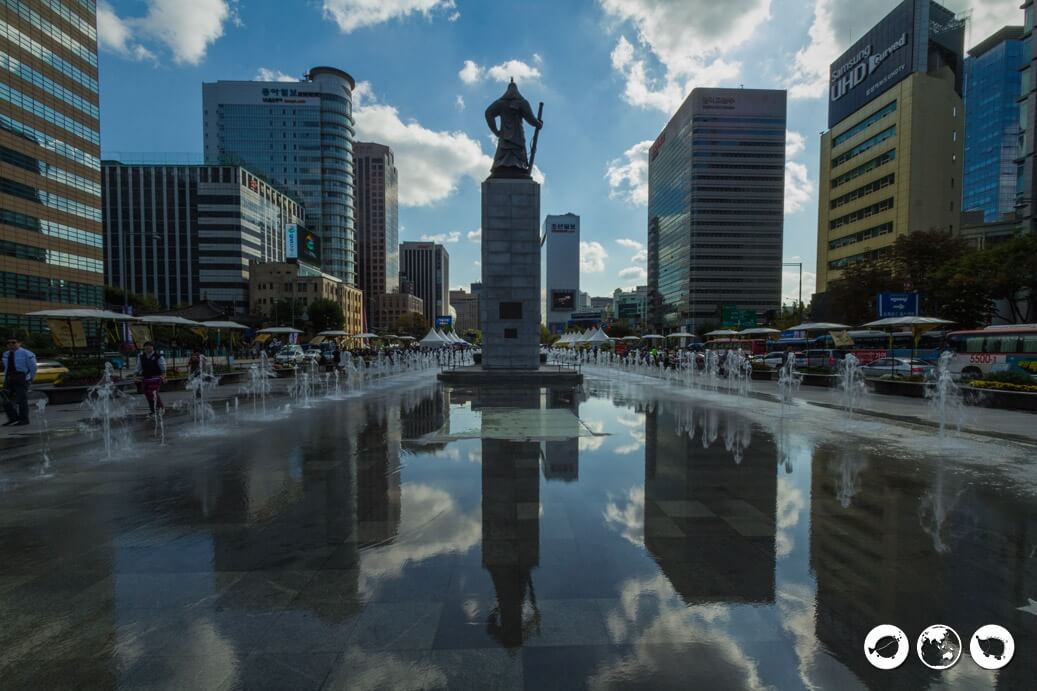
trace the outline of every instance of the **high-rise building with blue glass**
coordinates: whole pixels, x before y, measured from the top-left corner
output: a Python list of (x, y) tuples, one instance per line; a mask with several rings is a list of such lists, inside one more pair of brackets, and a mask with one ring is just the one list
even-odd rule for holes
[(1026, 46), (1022, 40), (1023, 30), (1022, 26), (1007, 26), (971, 49), (964, 64), (964, 96), (966, 113), (964, 151), (963, 211), (983, 211), (984, 222), (993, 222), (1014, 213), (1016, 204), (1017, 166), (1020, 127), (1019, 123), (1020, 69), (1026, 61)]
[(300, 82), (221, 81), (203, 84), (204, 152), (206, 164), (241, 165), (265, 177), (268, 182), (299, 199), (306, 207), (306, 227), (319, 234), (322, 247), (321, 263), (323, 270), (353, 286), (357, 284), (357, 271), (355, 230), (352, 93), (356, 82), (344, 71), (329, 67), (314, 67)]
[(13, 0), (0, 3), (0, 334), (10, 329), (43, 331), (44, 321), (24, 316), (31, 311), (77, 306), (100, 307), (103, 302), (104, 271), (102, 255), (99, 112), (96, 7), (92, 0)]

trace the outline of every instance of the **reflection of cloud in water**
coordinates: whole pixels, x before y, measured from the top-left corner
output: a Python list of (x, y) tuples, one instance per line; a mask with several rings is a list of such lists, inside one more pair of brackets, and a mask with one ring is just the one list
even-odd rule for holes
[(420, 689), (445, 688), (447, 683), (446, 677), (442, 670), (431, 662), (411, 657), (405, 658), (395, 654), (386, 652), (369, 652), (350, 647), (342, 656), (325, 684), (329, 688), (348, 688), (363, 691), (374, 689), (392, 689), (396, 691), (416, 691)]
[(620, 424), (627, 427), (643, 427), (645, 422), (645, 416), (640, 413), (634, 413), (626, 412), (616, 418), (616, 421)]
[(606, 438), (604, 435), (605, 429), (605, 425), (603, 421), (597, 420), (583, 419), (582, 421), (585, 426), (595, 434), (595, 436), (580, 436), (578, 440), (578, 447), (580, 451), (595, 451), (601, 448)]
[(838, 463), (835, 467), (837, 475), (836, 490), (836, 498), (844, 509), (850, 508), (853, 499), (860, 490), (860, 475), (867, 466), (867, 462), (863, 455), (852, 449), (843, 449), (840, 454)]
[[(724, 625), (730, 625), (730, 608), (724, 604), (686, 607), (665, 576), (660, 574), (647, 579), (633, 579), (623, 584), (619, 606), (606, 614), (606, 624), (613, 639), (632, 643), (631, 653), (602, 668), (588, 680), (588, 687), (593, 689), (610, 688), (619, 679), (638, 679), (655, 688), (721, 688), (764, 689), (756, 662), (742, 650), (735, 638), (723, 630)], [(685, 644), (696, 644), (697, 648), (691, 657), (686, 654)], [(681, 664), (674, 664), (674, 652), (681, 655)]]
[[(166, 689), (178, 689), (197, 688), (198, 679), (215, 680), (225, 680), (223, 687), (230, 688), (236, 686), (241, 663), (236, 652), (235, 643), (224, 636), (208, 614), (204, 614), (186, 626), (180, 633), (179, 639), (188, 642), (181, 659), (190, 660), (190, 664), (168, 665), (163, 670), (168, 674), (161, 677), (161, 683), (153, 688)], [(120, 640), (118, 651), (119, 666), (127, 670), (138, 664), (148, 665), (148, 661), (142, 659), (146, 651), (141, 642), (128, 635), (125, 640)]]
[(482, 450), (481, 446), (474, 448), (469, 450), (467, 454), (468, 461), (475, 464), (482, 464)]
[(620, 455), (626, 455), (637, 452), (645, 446), (646, 436), (644, 430), (630, 430), (629, 435), (634, 439), (633, 443), (629, 443), (618, 447), (613, 452)]
[(395, 578), (400, 576), (408, 562), (418, 562), (447, 553), (465, 553), (480, 542), (481, 536), (481, 523), (479, 513), (466, 514), (461, 512), (454, 498), (443, 490), (425, 485), (413, 484), (401, 487), (401, 520), (398, 539), (394, 543), (377, 548), (361, 551), (361, 587), (367, 579)]
[(798, 525), (801, 515), (806, 506), (806, 501), (802, 490), (794, 485), (786, 476), (780, 476), (777, 481), (776, 550), (776, 557), (781, 558), (787, 557), (792, 551), (795, 545), (791, 530)]
[(633, 544), (642, 546), (644, 541), (644, 506), (645, 496), (644, 487), (640, 485), (632, 487), (627, 491), (626, 496), (617, 500), (610, 492), (604, 513), (606, 524), (619, 532), (621, 536)]

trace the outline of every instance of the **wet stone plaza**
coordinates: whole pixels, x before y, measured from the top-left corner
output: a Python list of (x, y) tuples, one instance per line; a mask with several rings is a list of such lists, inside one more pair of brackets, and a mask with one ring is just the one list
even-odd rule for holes
[[(450, 388), (425, 371), (359, 391), (256, 410), (252, 402), (228, 407), (202, 426), (187, 418), (164, 429), (162, 440), (141, 424), (107, 456), (97, 433), (63, 447), (23, 449), (0, 464), (0, 689), (1033, 689), (1037, 667), (1037, 477), (1034, 446), (968, 434), (939, 437), (934, 430), (835, 410), (696, 391), (634, 374), (587, 368), (583, 386), (555, 388)], [(897, 670), (880, 671), (865, 656), (863, 637), (877, 624), (896, 624), (911, 638), (911, 654)], [(968, 640), (986, 624), (1000, 624), (1015, 636), (1016, 657), (1001, 671), (986, 671), (970, 659)], [(933, 623), (956, 629), (965, 647), (959, 663), (941, 672), (921, 664), (913, 641)]]

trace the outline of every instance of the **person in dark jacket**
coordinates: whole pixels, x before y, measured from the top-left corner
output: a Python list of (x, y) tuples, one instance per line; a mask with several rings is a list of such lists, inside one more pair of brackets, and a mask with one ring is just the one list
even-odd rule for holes
[(166, 364), (163, 356), (156, 351), (153, 342), (149, 341), (144, 343), (143, 350), (139, 355), (135, 374), (142, 382), (143, 393), (149, 405), (150, 415), (154, 415), (157, 411), (165, 408), (159, 393), (166, 373)]
[(0, 365), (4, 374), (3, 390), (4, 408), (9, 420), (2, 426), (26, 425), (30, 424), (29, 417), (28, 391), (37, 371), (37, 364), (35, 354), (21, 347), (20, 342), (15, 336), (7, 339), (7, 351), (0, 356)]

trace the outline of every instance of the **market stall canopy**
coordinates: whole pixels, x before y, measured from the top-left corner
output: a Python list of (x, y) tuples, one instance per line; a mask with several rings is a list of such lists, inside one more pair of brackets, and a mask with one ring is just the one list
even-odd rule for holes
[(247, 330), (249, 327), (233, 321), (205, 321), (200, 324), (206, 328), (220, 330)]
[(846, 330), (853, 328), (847, 325), (835, 323), (825, 323), (805, 323), (785, 329), (788, 331), (819, 331)]
[(259, 330), (259, 334), (299, 334), (303, 333), (302, 331), (291, 327), (270, 327)]
[(415, 337), (409, 336), (401, 336), (400, 335), (399, 340), (404, 341), (412, 341), (416, 340)]
[(449, 343), (434, 329), (430, 329), (429, 333), (418, 342), (423, 347), (441, 347)]
[(735, 336), (740, 335), (738, 331), (727, 329), (718, 329), (705, 334), (706, 337), (716, 337), (731, 336)]
[(953, 324), (954, 322), (947, 320), (930, 317), (907, 316), (903, 317), (897, 317), (885, 318), (862, 325), (865, 327), (874, 328), (908, 327), (923, 326), (941, 326)]
[(44, 310), (26, 314), (26, 316), (70, 320), (100, 320), (123, 321), (137, 321), (139, 318), (129, 315), (106, 310), (88, 309), (57, 309), (53, 310)]
[(197, 327), (203, 327), (204, 323), (189, 320), (179, 316), (171, 315), (146, 315), (138, 318), (140, 322), (148, 324), (159, 325)]
[(687, 332), (683, 331), (681, 332), (672, 333), (667, 335), (668, 338), (695, 338), (694, 334)]
[(590, 336), (589, 336), (586, 342), (590, 344), (611, 344), (611, 341), (607, 335), (603, 330), (597, 330)]
[(371, 339), (380, 338), (376, 334), (367, 332), (363, 332), (365, 333), (359, 333), (352, 337), (362, 339)]
[(738, 334), (743, 336), (754, 335), (776, 335), (782, 332), (778, 329), (766, 327), (756, 327), (743, 330)]
[(663, 340), (664, 336), (657, 334), (648, 334), (641, 336), (642, 339)]
[(347, 332), (340, 330), (328, 330), (317, 333), (318, 336), (333, 337), (344, 337), (349, 336)]
[(631, 335), (631, 336), (622, 337), (622, 339), (620, 340), (627, 341), (636, 341), (640, 340), (640, 337)]

